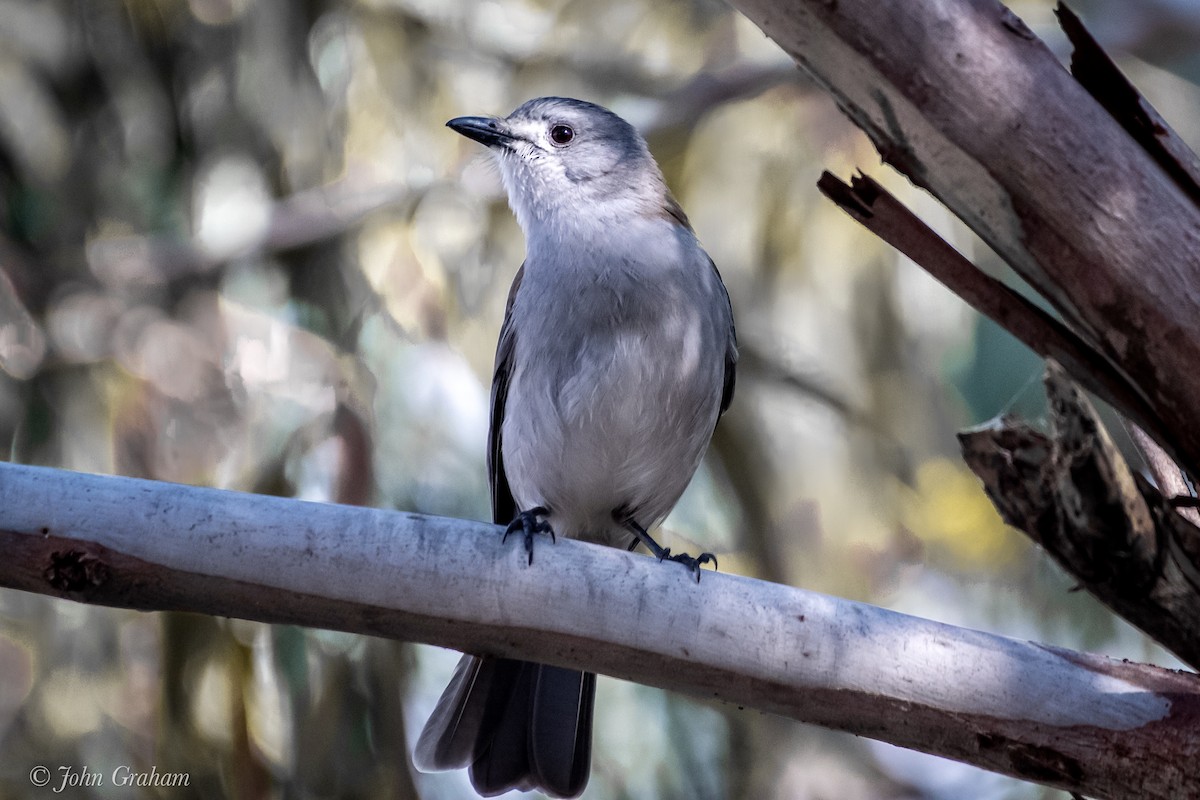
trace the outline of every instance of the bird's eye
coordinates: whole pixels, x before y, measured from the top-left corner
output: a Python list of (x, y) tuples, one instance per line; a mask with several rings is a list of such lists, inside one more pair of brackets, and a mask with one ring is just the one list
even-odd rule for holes
[(574, 130), (569, 126), (561, 124), (557, 124), (552, 127), (549, 134), (552, 142), (557, 145), (563, 146), (571, 142), (575, 136)]

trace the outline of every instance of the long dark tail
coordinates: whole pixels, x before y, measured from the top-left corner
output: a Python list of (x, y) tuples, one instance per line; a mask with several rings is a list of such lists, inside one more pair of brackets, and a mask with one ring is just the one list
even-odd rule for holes
[(595, 674), (517, 660), (466, 655), (460, 661), (453, 676), (421, 734), (415, 748), (414, 763), (419, 770), (429, 772), (469, 767), (472, 785), (482, 796), (493, 796), (512, 789), (525, 790), (537, 789), (553, 797), (572, 798), (581, 794), (589, 778)]

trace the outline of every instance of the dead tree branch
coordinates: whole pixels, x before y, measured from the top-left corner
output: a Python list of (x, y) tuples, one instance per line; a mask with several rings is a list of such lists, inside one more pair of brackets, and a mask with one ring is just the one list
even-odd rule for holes
[(1051, 430), (1048, 435), (1018, 421), (998, 419), (959, 435), (965, 461), (980, 478), (1005, 521), (1027, 533), (1099, 599), (1194, 667), (1200, 667), (1200, 573), (1194, 565), (1200, 561), (1200, 531), (1173, 509), (1156, 489), (1134, 475), (1111, 441), (1090, 403), (1056, 363), (1049, 361), (1045, 378), (1051, 413)]

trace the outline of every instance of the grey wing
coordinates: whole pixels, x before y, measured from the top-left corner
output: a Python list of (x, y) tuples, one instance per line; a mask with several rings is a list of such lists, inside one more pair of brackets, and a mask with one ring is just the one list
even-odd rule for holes
[(738, 353), (736, 339), (736, 328), (733, 317), (732, 308), (728, 294), (715, 263), (709, 257), (709, 262), (715, 275), (727, 308), (729, 323), (729, 328), (724, 359), (724, 375), (721, 401), (719, 411), (722, 415), (729, 407), (733, 398), (736, 379), (736, 365), (738, 358)]
[(515, 518), (518, 510), (504, 469), (502, 450), (502, 431), (509, 384), (512, 372), (515, 343), (515, 328), (512, 311), (515, 297), (523, 277), (524, 264), (517, 272), (509, 292), (504, 319), (498, 340), (491, 393), (491, 415), (488, 439), (488, 457), (487, 462), (492, 504), (493, 522), (506, 525)]
[[(738, 354), (736, 342), (736, 334), (731, 305), (728, 294), (715, 263), (708, 257), (709, 264), (716, 278), (726, 304), (730, 325), (725, 354), (722, 396), (719, 411), (721, 415), (728, 409), (732, 401), (735, 385)], [(689, 232), (693, 229), (686, 215), (673, 196), (668, 194), (664, 211)]]

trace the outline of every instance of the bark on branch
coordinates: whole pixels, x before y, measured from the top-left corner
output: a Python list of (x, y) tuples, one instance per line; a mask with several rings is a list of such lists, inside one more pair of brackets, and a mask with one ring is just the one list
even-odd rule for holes
[(1200, 677), (1146, 665), (1133, 664), (954, 627), (775, 584), (708, 572), (698, 585), (679, 567), (621, 551), (573, 542), (541, 543), (530, 567), (518, 542), (501, 545), (497, 527), (485, 524), (0, 463), (0, 585), (87, 602), (148, 610), (181, 610), (366, 633), (583, 668), (844, 730), (1099, 798), (1200, 796), (1200, 776), (1192, 766), (1200, 753)]
[[(873, 140), (884, 160), (939, 198), (1057, 308), (1066, 323), (1136, 387), (1170, 436), (1167, 445), (1194, 475), (1200, 467), (1200, 428), (1193, 421), (1200, 404), (1200, 284), (1200, 210), (1187, 186), (1186, 155), (1151, 112), (1131, 120), (1134, 109), (1127, 98), (1105, 98), (1108, 109), (1088, 92), (1112, 81), (1095, 79), (1096, 59), (1080, 60), (1078, 81), (1012, 12), (996, 0), (732, 0), (734, 4), (787, 51)], [(1135, 140), (1126, 127), (1148, 125), (1152, 135)], [(1184, 167), (1164, 169), (1164, 156)], [(1150, 140), (1162, 144), (1153, 154), (1146, 149)]]

